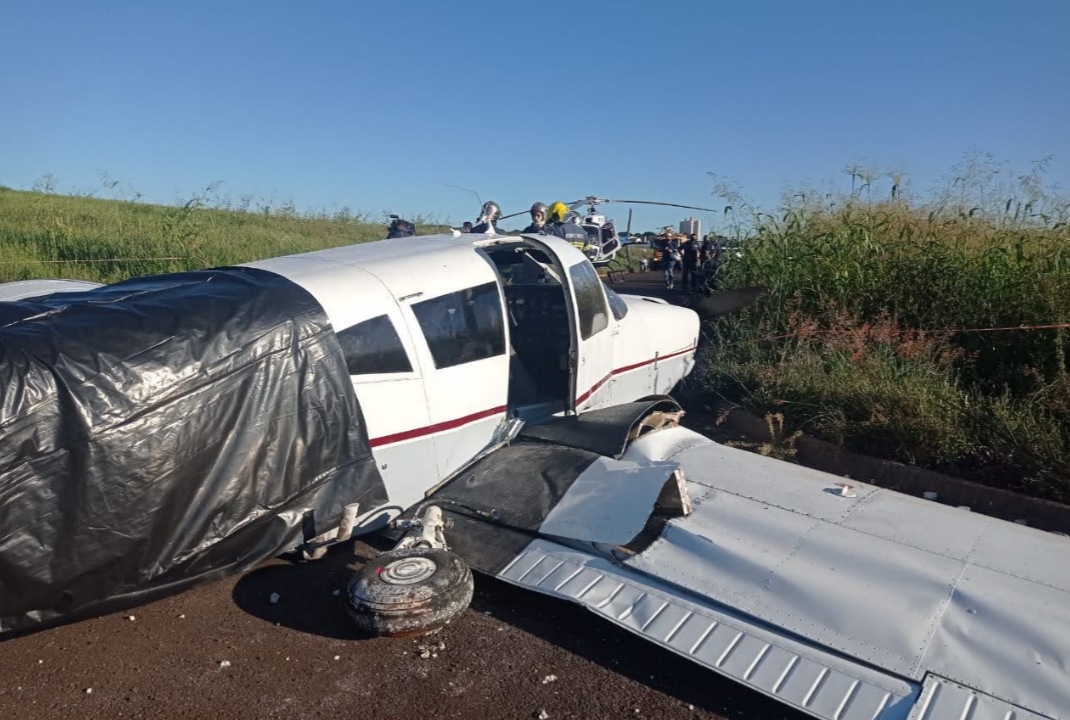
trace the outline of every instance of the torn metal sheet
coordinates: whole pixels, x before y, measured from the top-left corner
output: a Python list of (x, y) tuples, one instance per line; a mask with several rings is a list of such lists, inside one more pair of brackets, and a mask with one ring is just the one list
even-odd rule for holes
[(455, 522), (447, 537), (451, 548), (472, 565), (487, 572), (495, 572), (515, 557), (516, 552), (538, 535), (559, 537), (582, 542), (624, 545), (636, 539), (656, 521), (658, 529), (667, 518), (683, 515), (691, 509), (676, 463), (623, 462), (578, 449), (521, 439), (488, 455), (444, 485), (403, 517), (415, 516), (425, 505), (436, 504)]
[(636, 538), (648, 523), (658, 498), (667, 484), (675, 484), (676, 463), (658, 463), (644, 466), (599, 458), (580, 475), (540, 524), (538, 531), (541, 535), (560, 537), (589, 542), (624, 545)]

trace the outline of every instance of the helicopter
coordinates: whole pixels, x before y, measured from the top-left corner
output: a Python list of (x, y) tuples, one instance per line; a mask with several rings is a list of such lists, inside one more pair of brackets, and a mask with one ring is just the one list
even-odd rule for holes
[[(619, 250), (628, 245), (633, 244), (630, 240), (632, 210), (629, 210), (628, 226), (622, 236), (618, 234), (614, 221), (598, 211), (600, 205), (614, 203), (652, 205), (711, 212), (715, 209), (660, 201), (611, 199), (591, 195), (565, 204), (573, 211), (586, 207), (586, 212), (582, 216), (576, 213), (574, 221), (586, 231), (587, 239), (585, 243), (573, 243), (590, 261), (596, 267), (605, 266), (612, 262)], [(523, 211), (502, 216), (501, 220), (525, 214)]]

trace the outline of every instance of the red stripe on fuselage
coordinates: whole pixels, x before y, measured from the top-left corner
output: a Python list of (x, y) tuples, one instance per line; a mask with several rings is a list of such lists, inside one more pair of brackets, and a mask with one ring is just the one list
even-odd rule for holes
[(420, 428), (413, 429), (376, 438), (370, 440), (370, 446), (375, 447), (398, 442), (457, 428), (470, 423), (496, 415), (506, 413), (507, 406), (500, 406), (451, 420), (441, 422)]
[[(448, 430), (454, 429), (473, 422), (507, 412), (507, 406), (500, 406), (451, 420), (376, 438), (370, 440), (370, 446), (376, 447), (412, 439)], [(578, 399), (576, 404), (580, 405), (614, 376), (637, 369), (644, 366), (676, 357), (693, 351), (697, 348), (693, 346), (685, 349), (630, 365), (615, 369), (600, 380)]]
[(646, 360), (630, 365), (619, 368), (613, 370), (603, 378), (596, 383), (586, 392), (577, 399), (577, 406), (584, 402), (614, 376), (625, 373), (656, 362), (673, 358), (693, 351), (697, 348), (694, 346), (665, 355)]

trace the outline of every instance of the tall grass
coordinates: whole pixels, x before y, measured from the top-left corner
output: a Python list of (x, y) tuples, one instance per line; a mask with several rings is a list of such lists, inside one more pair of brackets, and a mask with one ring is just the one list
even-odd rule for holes
[[(1051, 498), (1070, 500), (1070, 385), (1067, 330), (989, 330), (1070, 323), (1070, 231), (1066, 217), (1069, 205), (1030, 174), (1008, 180), (1000, 171), (976, 176), (954, 180), (952, 189), (928, 203), (911, 202), (894, 182), (890, 193), (878, 201), (864, 191), (874, 183), (870, 175), (852, 193), (834, 196), (797, 193), (774, 214), (752, 213), (750, 226), (737, 228), (737, 239), (724, 267), (725, 286), (766, 285), (771, 292), (761, 304), (710, 328), (718, 347), (703, 375), (706, 392), (762, 410), (783, 413), (790, 425), (867, 452), (932, 466), (982, 481)], [(1005, 193), (996, 201), (993, 187)]]
[[(113, 282), (133, 276), (226, 265), (270, 257), (381, 239), (386, 236), (385, 224), (345, 209), (333, 214), (299, 214), (289, 205), (243, 209), (216, 202), (209, 192), (178, 206), (150, 205), (128, 200), (112, 200), (0, 189), (0, 281), (55, 277)], [(418, 218), (420, 232), (444, 232), (445, 226), (429, 225)]]

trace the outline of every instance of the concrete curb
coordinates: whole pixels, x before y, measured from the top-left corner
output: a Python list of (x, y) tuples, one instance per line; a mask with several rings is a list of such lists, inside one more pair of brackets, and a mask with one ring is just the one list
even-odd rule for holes
[[(967, 506), (973, 511), (1011, 521), (1025, 521), (1030, 526), (1045, 530), (1070, 534), (1070, 505), (1035, 498), (892, 461), (870, 457), (847, 451), (832, 443), (801, 435), (794, 441), (795, 459), (802, 465), (878, 486), (921, 497), (928, 492), (937, 492), (939, 502), (956, 506)], [(712, 411), (720, 425), (757, 441), (770, 442), (770, 432), (764, 417), (735, 406), (723, 406)]]

